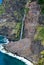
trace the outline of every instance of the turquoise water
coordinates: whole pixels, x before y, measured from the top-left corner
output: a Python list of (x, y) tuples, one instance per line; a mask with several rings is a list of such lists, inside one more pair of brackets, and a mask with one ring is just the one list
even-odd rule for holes
[(25, 63), (20, 60), (17, 59), (6, 54), (0, 52), (0, 65), (27, 65)]
[[(15, 58), (8, 55), (1, 52), (0, 53), (0, 65), (27, 65), (25, 63)], [(4, 36), (0, 35), (0, 44), (3, 44), (7, 42), (6, 40), (7, 40)]]
[(6, 37), (5, 37), (1, 35), (0, 36), (0, 44), (8, 43), (7, 42), (7, 41)]
[(0, 0), (0, 4), (2, 4), (2, 0)]

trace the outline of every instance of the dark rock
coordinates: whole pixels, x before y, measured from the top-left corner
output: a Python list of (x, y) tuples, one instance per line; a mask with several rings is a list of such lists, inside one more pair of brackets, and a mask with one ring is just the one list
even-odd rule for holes
[(38, 22), (40, 22), (38, 23), (44, 25), (44, 15), (41, 15), (39, 18)]

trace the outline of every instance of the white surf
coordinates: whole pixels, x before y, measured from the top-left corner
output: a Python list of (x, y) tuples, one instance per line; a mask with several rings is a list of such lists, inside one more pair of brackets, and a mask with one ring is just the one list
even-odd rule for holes
[(1, 44), (0, 51), (1, 52), (8, 55), (16, 58), (20, 60), (26, 64), (27, 65), (33, 65), (33, 63), (22, 57), (15, 55), (10, 52), (7, 52)]

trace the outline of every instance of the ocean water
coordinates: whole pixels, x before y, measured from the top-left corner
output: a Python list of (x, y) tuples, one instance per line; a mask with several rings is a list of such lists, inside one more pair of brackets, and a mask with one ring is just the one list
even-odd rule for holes
[(2, 0), (0, 0), (0, 4), (2, 4)]
[(25, 63), (20, 60), (17, 59), (8, 55), (1, 52), (0, 53), (0, 65), (27, 65)]
[(9, 42), (7, 38), (1, 35), (0, 36), (0, 44), (5, 44)]
[(34, 64), (24, 58), (19, 56), (17, 56), (13, 54), (10, 52), (8, 52), (4, 49), (3, 44), (7, 44), (8, 43), (8, 39), (5, 37), (1, 35), (0, 36), (0, 65), (32, 65)]
[(4, 36), (0, 35), (0, 65), (27, 65), (25, 63), (20, 60), (17, 59), (4, 53), (2, 52), (1, 51), (1, 44), (3, 44), (7, 43), (7, 40)]

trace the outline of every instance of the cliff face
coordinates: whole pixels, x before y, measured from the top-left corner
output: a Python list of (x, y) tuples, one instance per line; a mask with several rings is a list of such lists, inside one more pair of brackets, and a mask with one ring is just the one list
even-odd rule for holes
[(19, 40), (21, 41), (13, 42), (8, 43), (10, 44), (4, 45), (4, 48), (8, 51), (18, 55), (26, 58), (29, 60), (30, 60), (31, 50), (30, 48), (31, 42), (29, 39), (25, 38), (26, 39)]
[(21, 21), (24, 14), (24, 9), (25, 5), (27, 2), (27, 0), (3, 0), (3, 3), (2, 2), (1, 7), (3, 4), (3, 9), (4, 8), (3, 10), (6, 10), (2, 13), (2, 11), (0, 7), (1, 13), (2, 15), (4, 13), (5, 14), (6, 13), (10, 15), (14, 18), (14, 20), (18, 22), (19, 21)]
[(44, 47), (40, 45), (40, 42), (39, 41), (35, 42), (31, 42), (31, 39), (26, 38), (24, 39), (23, 39), (19, 41), (13, 42), (9, 42), (9, 44), (5, 45), (3, 45), (5, 50), (7, 50), (7, 51), (17, 55), (25, 58), (31, 61), (36, 62), (37, 62), (40, 56), (39, 55), (42, 49), (43, 51)]
[(4, 35), (5, 36), (10, 40), (13, 41), (11, 40), (16, 40), (18, 38), (19, 39), (21, 28), (21, 24), (24, 14), (24, 8), (27, 1), (28, 0), (3, 0), (3, 2), (0, 6), (0, 12), (1, 10), (0, 17), (0, 35)]
[(28, 0), (3, 0), (3, 3), (5, 7), (6, 13), (10, 14), (16, 21), (21, 21), (22, 19), (23, 14), (24, 16), (24, 8), (27, 1)]
[[(4, 4), (5, 4), (5, 8), (7, 6), (8, 9), (10, 7), (13, 8), (14, 11), (14, 8), (16, 8), (18, 10), (25, 6), (24, 5), (26, 4), (27, 0), (3, 0)], [(15, 6), (17, 6), (15, 7)], [(8, 5), (8, 6), (7, 5)]]
[[(26, 38), (16, 42), (10, 42), (9, 44), (5, 45), (4, 46), (4, 47), (6, 50), (11, 52), (20, 56), (22, 56), (28, 59), (29, 61), (31, 58), (31, 61), (37, 61), (39, 57), (38, 56), (41, 50), (38, 49), (41, 48), (42, 48), (39, 41), (37, 42), (32, 42), (32, 40), (34, 40), (35, 29), (38, 24), (37, 20), (38, 22), (38, 19), (40, 12), (38, 9), (39, 7), (37, 3), (35, 2), (31, 2), (33, 3), (29, 3), (29, 10), (27, 15), (25, 19), (25, 26), (24, 27), (25, 31), (24, 29), (25, 33), (24, 31), (25, 37)], [(39, 44), (39, 45), (38, 46), (38, 44)], [(39, 46), (40, 46), (40, 47), (39, 48)]]

